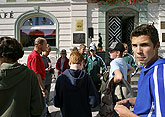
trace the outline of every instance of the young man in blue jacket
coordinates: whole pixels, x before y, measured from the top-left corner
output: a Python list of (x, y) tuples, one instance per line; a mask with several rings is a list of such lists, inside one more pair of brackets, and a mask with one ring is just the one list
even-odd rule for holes
[(55, 89), (54, 104), (55, 106), (60, 108), (62, 116), (63, 117), (92, 117), (91, 108), (97, 106), (99, 103), (97, 92), (90, 76), (82, 70), (84, 63), (84, 58), (82, 54), (81, 54), (77, 51), (73, 51), (70, 56), (69, 61), (70, 69), (66, 69), (63, 73), (58, 76), (56, 83)]
[[(116, 112), (118, 113), (120, 117), (138, 117), (136, 116), (145, 117), (149, 117), (147, 116), (154, 117), (165, 117), (165, 100), (164, 102), (165, 96), (165, 59), (161, 59), (158, 55), (158, 49), (160, 46), (160, 44), (158, 36), (158, 32), (156, 28), (152, 25), (143, 24), (133, 29), (135, 30), (131, 33), (132, 49), (135, 55), (139, 62), (143, 64), (141, 72), (138, 83), (138, 90), (137, 97), (126, 99), (119, 102), (117, 104), (115, 108)], [(134, 106), (134, 113), (132, 112), (123, 105), (127, 105), (125, 104)]]

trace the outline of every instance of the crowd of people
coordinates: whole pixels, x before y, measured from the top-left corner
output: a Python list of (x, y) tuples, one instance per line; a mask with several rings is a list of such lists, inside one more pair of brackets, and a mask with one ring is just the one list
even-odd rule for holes
[[(64, 48), (60, 52), (60, 56), (56, 63), (56, 66), (52, 66), (49, 56), (51, 49), (45, 38), (39, 37), (34, 40), (34, 50), (29, 55), (27, 61), (27, 65), (19, 64), (18, 60), (23, 57), (24, 53), (22, 45), (15, 39), (10, 37), (1, 37), (0, 40), (0, 116), (3, 117), (46, 117), (49, 113), (48, 109), (49, 103), (49, 99), (52, 77), (56, 68), (58, 73), (54, 90), (54, 98), (53, 100), (54, 106), (60, 108), (61, 114), (62, 117), (92, 117), (91, 108), (97, 107), (101, 108), (102, 96), (101, 94), (102, 78), (105, 74), (109, 74), (108, 78), (105, 80), (106, 86), (103, 87), (106, 89), (111, 81), (115, 84), (113, 92), (114, 110), (112, 117), (135, 117), (140, 116), (145, 117), (149, 116), (158, 117), (164, 117), (165, 115), (164, 103), (165, 95), (165, 84), (164, 71), (165, 59), (158, 56), (158, 50), (160, 46), (157, 29), (153, 25), (143, 24), (134, 29), (131, 34), (130, 39), (131, 40), (133, 53), (139, 62), (143, 64), (138, 83), (138, 91), (136, 97), (127, 98), (128, 91), (127, 86), (125, 86), (123, 82), (131, 83), (131, 77), (137, 72), (138, 68), (136, 64), (134, 56), (128, 53), (128, 48), (127, 44), (123, 44), (120, 42), (113, 42), (109, 48), (108, 53), (112, 61), (110, 63), (110, 68), (109, 72), (104, 61), (97, 53), (97, 48), (95, 43), (91, 43), (88, 49), (89, 52), (86, 52), (86, 46), (82, 43), (79, 48), (74, 47), (68, 59), (67, 56), (67, 52)], [(130, 106), (134, 106), (134, 111), (129, 110)]]

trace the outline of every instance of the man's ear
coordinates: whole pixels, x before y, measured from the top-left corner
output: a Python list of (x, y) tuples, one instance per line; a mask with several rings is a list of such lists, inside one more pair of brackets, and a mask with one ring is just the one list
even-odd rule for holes
[(115, 51), (117, 52), (117, 56), (120, 56), (120, 51)]
[(157, 49), (159, 49), (160, 45), (160, 41), (159, 43), (158, 41), (155, 47)]
[(69, 62), (69, 66), (71, 66), (71, 62)]

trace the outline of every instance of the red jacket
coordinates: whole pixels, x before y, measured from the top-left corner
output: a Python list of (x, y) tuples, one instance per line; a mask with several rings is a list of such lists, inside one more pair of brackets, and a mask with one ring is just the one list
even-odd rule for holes
[(64, 72), (68, 67), (69, 69), (69, 65), (68, 62), (69, 64), (69, 60), (66, 56), (65, 58), (65, 61), (63, 66), (63, 70), (61, 70), (61, 57), (57, 60), (56, 65), (56, 69), (59, 70), (58, 73), (57, 78), (60, 73), (61, 75), (61, 72)]

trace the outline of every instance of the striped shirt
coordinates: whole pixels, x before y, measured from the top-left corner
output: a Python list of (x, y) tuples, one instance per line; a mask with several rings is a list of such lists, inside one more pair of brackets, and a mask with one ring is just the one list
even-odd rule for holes
[(156, 61), (144, 68), (144, 66), (142, 66), (142, 68), (138, 83), (138, 91), (134, 108), (134, 113), (140, 116), (141, 117), (165, 117), (165, 59), (160, 59)]

